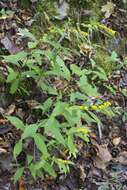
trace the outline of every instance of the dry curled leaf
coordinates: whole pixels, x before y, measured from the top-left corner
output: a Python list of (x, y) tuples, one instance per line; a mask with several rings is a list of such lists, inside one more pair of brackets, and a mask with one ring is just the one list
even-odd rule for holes
[(0, 148), (0, 156), (2, 154), (6, 154), (7, 152), (7, 150), (3, 148)]
[(19, 182), (19, 190), (26, 190), (25, 183), (23, 179), (22, 178)]
[(115, 161), (121, 163), (119, 164), (127, 165), (127, 151), (122, 151), (124, 152), (121, 152), (115, 160)]
[(15, 104), (11, 104), (7, 109), (5, 113), (7, 116), (12, 115), (10, 114), (14, 113), (16, 107)]
[(114, 11), (115, 6), (116, 5), (111, 2), (107, 2), (107, 4), (103, 6), (102, 7), (101, 11), (104, 12), (105, 12), (105, 18), (109, 18)]
[(107, 144), (99, 145), (96, 143), (97, 151), (97, 155), (95, 159), (94, 158), (94, 163), (97, 168), (104, 169), (106, 168), (108, 162), (112, 160), (112, 157), (107, 147)]
[(14, 54), (22, 50), (16, 46), (13, 41), (12, 41), (7, 37), (9, 36), (5, 36), (2, 40), (1, 38), (1, 42), (4, 46), (6, 50), (7, 49), (8, 50), (10, 54)]

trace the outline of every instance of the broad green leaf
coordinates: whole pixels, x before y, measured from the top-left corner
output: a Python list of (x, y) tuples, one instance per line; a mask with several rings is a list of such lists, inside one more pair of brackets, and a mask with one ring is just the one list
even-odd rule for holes
[(34, 140), (37, 147), (43, 154), (44, 159), (45, 158), (49, 157), (49, 155), (46, 145), (44, 141), (44, 138), (41, 134), (37, 133), (34, 135)]
[(36, 172), (35, 166), (36, 164), (31, 163), (29, 167), (29, 169), (33, 178), (36, 179), (36, 175), (37, 171)]
[(59, 122), (53, 117), (49, 119), (46, 124), (45, 129), (45, 131), (48, 135), (49, 131), (59, 143), (64, 145), (65, 147), (65, 141), (60, 131), (61, 128), (59, 127), (61, 127)]
[(23, 132), (25, 127), (24, 124), (18, 117), (13, 116), (9, 116), (5, 117), (11, 122), (11, 124), (15, 126), (16, 128), (22, 130)]
[(15, 158), (21, 153), (22, 149), (22, 141), (20, 140), (15, 144), (13, 152), (14, 155), (14, 159)]
[(95, 123), (95, 120), (89, 115), (85, 112), (82, 113), (82, 118), (84, 119), (86, 123), (90, 124), (91, 123)]
[(47, 161), (43, 160), (44, 161), (37, 162), (33, 167), (35, 172), (36, 171), (37, 171), (43, 168), (43, 170), (47, 172), (49, 174), (54, 177), (56, 177), (56, 174), (52, 166), (51, 167), (51, 163), (50, 165)]
[(38, 44), (38, 42), (28, 42), (28, 48), (33, 49), (34, 47), (35, 49)]
[(6, 81), (7, 83), (11, 82), (17, 78), (18, 74), (17, 72), (12, 69), (13, 68), (8, 67), (9, 74)]
[(16, 64), (17, 65), (19, 61), (23, 61), (27, 56), (27, 53), (23, 51), (19, 52), (18, 53), (13, 55), (3, 56), (5, 62), (10, 62), (8, 63)]
[(10, 91), (11, 94), (13, 94), (18, 90), (19, 84), (19, 78), (15, 79), (11, 84)]
[(20, 181), (20, 179), (22, 176), (24, 171), (24, 167), (20, 167), (22, 168), (18, 168), (14, 176), (14, 183), (16, 183), (19, 179)]
[(32, 162), (33, 158), (33, 156), (28, 154), (27, 155), (27, 161), (28, 165)]
[(56, 174), (56, 173), (51, 165), (50, 163), (49, 165), (49, 163), (45, 161), (44, 164), (43, 166), (42, 164), (42, 168), (49, 174), (54, 177), (58, 176)]
[(52, 114), (53, 117), (60, 115), (62, 115), (64, 113), (65, 109), (67, 109), (69, 105), (67, 103), (61, 102), (57, 102), (53, 111)]
[(58, 94), (56, 89), (52, 87), (51, 86), (44, 83), (44, 82), (40, 82), (42, 83), (37, 85), (40, 86), (42, 90), (48, 92), (48, 94), (55, 95), (57, 95)]
[(58, 56), (57, 56), (54, 62), (53, 69), (51, 72), (52, 74), (56, 74), (56, 75), (64, 77), (65, 79), (69, 81), (70, 79), (70, 71), (69, 70), (65, 65), (64, 61)]
[(49, 110), (53, 103), (52, 98), (49, 98), (44, 102), (43, 107), (43, 111), (45, 112)]
[(71, 69), (73, 74), (77, 74), (75, 75), (80, 76), (84, 73), (83, 72), (77, 65), (73, 64), (72, 63), (70, 67)]
[(91, 84), (88, 83), (86, 76), (82, 76), (80, 79), (80, 81), (78, 83), (79, 86), (82, 92), (83, 92), (87, 95), (91, 97), (93, 96), (94, 97), (99, 96), (99, 94), (96, 87), (91, 85)]
[(79, 92), (73, 92), (75, 93), (71, 93), (70, 97), (70, 101), (73, 102), (77, 101), (76, 100), (76, 99), (81, 100), (83, 100), (83, 102), (86, 98), (87, 97), (83, 94)]
[(23, 138), (21, 139), (24, 139), (30, 137), (34, 138), (35, 135), (37, 130), (39, 127), (39, 125), (37, 124), (30, 124), (32, 125), (27, 125), (26, 124), (25, 129), (21, 137)]
[(36, 41), (36, 39), (34, 35), (30, 32), (29, 31), (28, 29), (24, 28), (25, 29), (19, 28), (18, 31), (19, 29), (19, 34), (23, 36), (23, 37), (27, 37), (31, 39), (32, 41)]
[(108, 80), (107, 76), (105, 72), (102, 68), (98, 68), (98, 71), (93, 71), (94, 74), (98, 76), (101, 80), (108, 81)]

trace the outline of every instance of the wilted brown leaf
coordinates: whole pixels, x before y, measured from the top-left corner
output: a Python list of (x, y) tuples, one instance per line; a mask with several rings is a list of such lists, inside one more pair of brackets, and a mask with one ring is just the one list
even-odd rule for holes
[(22, 178), (19, 182), (19, 190), (26, 190), (25, 183), (23, 179)]
[(104, 12), (105, 12), (105, 18), (109, 18), (114, 11), (115, 6), (116, 5), (111, 2), (106, 2), (108, 3), (103, 6), (102, 7), (101, 11)]
[(10, 114), (14, 113), (16, 107), (15, 104), (11, 104), (7, 109), (5, 113), (7, 115), (12, 115)]
[(2, 40), (1, 38), (1, 42), (4, 46), (6, 50), (7, 49), (8, 50), (10, 54), (14, 54), (20, 51), (21, 51), (21, 49), (17, 47), (14, 43), (14, 42), (11, 41), (8, 37), (9, 36), (5, 36)]
[(115, 160), (115, 161), (121, 163), (119, 164), (127, 165), (127, 151), (122, 151), (124, 152), (121, 152)]
[(99, 145), (96, 143), (97, 151), (97, 155), (95, 159), (94, 158), (94, 163), (97, 168), (104, 169), (106, 168), (108, 162), (112, 160), (112, 157), (107, 147), (107, 144)]

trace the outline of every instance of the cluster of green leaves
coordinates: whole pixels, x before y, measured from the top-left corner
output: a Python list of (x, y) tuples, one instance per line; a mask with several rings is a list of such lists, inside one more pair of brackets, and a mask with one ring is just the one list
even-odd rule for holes
[[(108, 81), (107, 75), (104, 69), (96, 64), (96, 58), (95, 60), (90, 57), (89, 65), (91, 65), (89, 69), (83, 68), (75, 64), (66, 65), (64, 59), (70, 56), (72, 52), (68, 47), (68, 42), (70, 43), (72, 39), (76, 39), (75, 42), (79, 48), (75, 50), (77, 52), (83, 43), (88, 44), (92, 46), (89, 36), (89, 30), (99, 29), (100, 25), (98, 24), (91, 24), (91, 28), (85, 24), (81, 26), (86, 30), (81, 30), (79, 26), (73, 28), (69, 22), (65, 29), (62, 28), (52, 27), (48, 34), (45, 33), (41, 39), (37, 40), (35, 36), (26, 29), (20, 29), (19, 31), (22, 36), (29, 38), (28, 47), (28, 51), (22, 51), (14, 55), (2, 56), (3, 60), (7, 63), (8, 75), (6, 83), (10, 85), (10, 94), (20, 93), (20, 95), (25, 94), (29, 96), (30, 86), (27, 86), (29, 82), (33, 81), (37, 88), (46, 93), (49, 97), (46, 101), (39, 104), (35, 109), (41, 111), (41, 118), (35, 123), (29, 125), (15, 116), (8, 116), (7, 118), (17, 129), (21, 131), (21, 137), (14, 147), (14, 157), (16, 161), (18, 156), (23, 150), (25, 141), (29, 139), (36, 144), (34, 148), (38, 150), (39, 154), (39, 159), (36, 159), (34, 151), (27, 155), (27, 161), (26, 165), (22, 167), (20, 165), (14, 176), (15, 182), (22, 176), (25, 169), (29, 169), (33, 177), (39, 176), (46, 172), (56, 178), (57, 173), (55, 169), (57, 166), (61, 172), (67, 173), (69, 170), (69, 165), (73, 165), (73, 159), (78, 155), (78, 147), (75, 140), (79, 138), (85, 142), (89, 142), (89, 137), (90, 129), (86, 126), (91, 125), (102, 125), (101, 121), (99, 117), (100, 112), (110, 117), (114, 116), (112, 109), (108, 108), (104, 110), (98, 110), (94, 111), (88, 110), (83, 110), (79, 109), (79, 102), (89, 107), (95, 99), (99, 105), (104, 101), (99, 98), (101, 96), (99, 86), (97, 82), (98, 81), (106, 85)], [(73, 81), (78, 90), (75, 91), (72, 87), (68, 93), (66, 99), (64, 99), (65, 94), (58, 90), (52, 83), (52, 78), (57, 78), (62, 81), (65, 80), (70, 88), (72, 80)], [(105, 32), (113, 32), (101, 25), (101, 30), (105, 30)], [(42, 50), (39, 46), (46, 43), (46, 50)], [(110, 58), (113, 59), (117, 59), (116, 53), (113, 53)], [(106, 87), (113, 91), (111, 87), (107, 85)], [(64, 153), (64, 158), (60, 155)], [(109, 59), (108, 64), (112, 60)], [(55, 41), (52, 37), (55, 36)], [(53, 152), (59, 152), (56, 154)]]
[[(103, 69), (98, 67), (98, 68), (95, 67), (93, 71), (82, 69), (78, 66), (72, 63), (68, 69), (62, 57), (64, 52), (68, 52), (65, 47), (63, 53), (63, 47), (55, 45), (55, 52), (51, 49), (45, 50), (41, 50), (36, 47), (38, 43), (32, 34), (26, 30), (22, 33), (32, 40), (28, 44), (30, 51), (23, 51), (18, 53), (14, 55), (2, 56), (5, 62), (9, 63), (7, 67), (9, 73), (6, 82), (10, 84), (10, 93), (14, 94), (20, 92), (22, 95), (22, 91), (29, 94), (26, 84), (32, 79), (35, 83), (42, 91), (47, 93), (50, 97), (44, 102), (43, 102), (38, 106), (34, 109), (41, 110), (42, 119), (35, 123), (28, 125), (26, 122), (26, 124), (18, 118), (13, 116), (8, 116), (7, 118), (15, 127), (21, 131), (21, 136), (20, 140), (16, 144), (14, 148), (14, 158), (17, 159), (17, 157), (23, 150), (24, 144), (27, 139), (32, 139), (34, 142), (39, 152), (39, 160), (36, 160), (34, 152), (27, 155), (27, 164), (23, 167), (19, 167), (16, 172), (14, 178), (16, 182), (23, 174), (25, 168), (29, 169), (31, 173), (34, 178), (45, 172), (43, 171), (47, 172), (54, 177), (57, 175), (54, 166), (58, 165), (60, 171), (65, 173), (69, 171), (69, 165), (73, 165), (73, 157), (75, 158), (78, 153), (78, 148), (76, 144), (76, 139), (79, 138), (85, 142), (89, 142), (89, 134), (90, 130), (87, 125), (97, 124), (101, 124), (101, 121), (98, 115), (99, 111), (111, 117), (114, 115), (111, 109), (103, 110), (89, 111), (81, 110), (77, 104), (77, 100), (82, 102), (86, 105), (90, 106), (92, 102), (91, 98), (96, 98), (100, 96), (98, 88), (94, 83), (92, 84), (89, 83), (89, 76), (92, 76), (93, 79), (98, 78), (102, 81), (107, 81), (108, 79)], [(66, 80), (69, 84), (74, 76), (78, 77), (76, 84), (80, 91), (74, 91), (70, 92), (67, 102), (63, 100), (63, 95), (54, 87), (50, 81), (51, 77), (57, 77)], [(60, 155), (60, 151), (65, 155), (66, 159), (62, 159)], [(58, 150), (59, 156), (55, 155), (53, 150)], [(45, 62), (48, 63), (48, 68), (45, 69)], [(98, 103), (102, 102), (100, 99)]]

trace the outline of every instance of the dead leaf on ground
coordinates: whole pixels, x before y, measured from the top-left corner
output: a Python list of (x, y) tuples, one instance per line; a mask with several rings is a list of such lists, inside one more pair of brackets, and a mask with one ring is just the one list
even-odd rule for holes
[(109, 18), (112, 14), (114, 12), (115, 4), (114, 4), (111, 2), (106, 2), (108, 3), (103, 6), (102, 7), (101, 11), (104, 12), (105, 12), (105, 18)]
[(115, 160), (115, 161), (121, 163), (119, 164), (127, 165), (127, 151), (122, 151), (124, 152), (121, 152)]
[(21, 49), (17, 47), (14, 43), (14, 42), (11, 41), (8, 37), (9, 36), (5, 36), (2, 40), (1, 38), (1, 43), (4, 45), (5, 49), (9, 51), (10, 54), (14, 54), (20, 51), (21, 51)]
[(86, 174), (84, 168), (84, 166), (79, 164), (77, 164), (77, 166), (79, 170), (79, 174), (82, 181), (84, 181), (86, 178)]
[(19, 182), (19, 190), (26, 190), (25, 183), (23, 179), (22, 178)]
[(7, 153), (6, 149), (2, 148), (0, 148), (0, 156), (2, 154), (6, 154)]
[(39, 104), (40, 103), (35, 100), (27, 100), (26, 102), (29, 108), (32, 109), (36, 108)]
[(16, 107), (15, 104), (11, 104), (7, 109), (5, 113), (7, 116), (12, 115), (10, 114), (14, 113)]
[(97, 168), (101, 169), (105, 169), (107, 165), (108, 162), (112, 160), (112, 157), (108, 149), (107, 144), (100, 145), (95, 142), (92, 143), (94, 143), (94, 147), (95, 145), (97, 150), (97, 155), (94, 159), (94, 163)]

